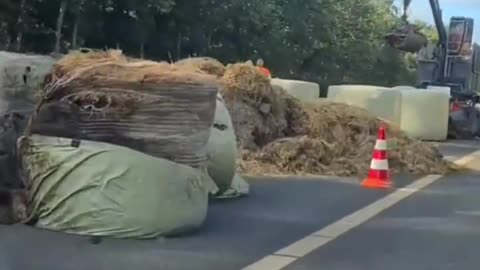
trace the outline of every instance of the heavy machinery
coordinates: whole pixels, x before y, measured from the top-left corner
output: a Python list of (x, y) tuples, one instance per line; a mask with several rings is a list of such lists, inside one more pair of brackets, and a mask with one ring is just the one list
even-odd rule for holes
[[(387, 36), (387, 43), (398, 49), (410, 52), (417, 51), (421, 49), (423, 53), (419, 54), (417, 73), (417, 87), (426, 89), (435, 86), (443, 86), (450, 87), (451, 95), (449, 126), (449, 134), (457, 138), (480, 137), (480, 106), (479, 102), (480, 82), (480, 46), (472, 43), (474, 22), (473, 18), (457, 17), (451, 17), (448, 34), (442, 19), (442, 12), (438, 0), (429, 0), (439, 40), (433, 47), (428, 45), (426, 38), (414, 30), (413, 26), (409, 24), (401, 31)], [(404, 18), (406, 22), (406, 11), (412, 0), (404, 0)]]

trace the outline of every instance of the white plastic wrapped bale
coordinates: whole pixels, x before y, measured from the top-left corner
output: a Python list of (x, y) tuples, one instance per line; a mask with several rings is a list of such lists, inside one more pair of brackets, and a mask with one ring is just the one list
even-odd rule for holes
[(69, 139), (34, 135), (30, 137), (20, 137), (18, 144), (23, 166), (29, 182), (29, 212), (32, 220), (37, 220), (36, 225), (41, 228), (75, 234), (119, 238), (150, 238), (177, 235), (191, 231), (201, 226), (206, 217), (208, 202), (208, 195), (215, 186), (207, 173), (194, 168), (144, 154), (128, 148), (105, 143), (81, 140), (76, 142)]
[(403, 90), (398, 92), (401, 94), (401, 106), (400, 129), (410, 136), (419, 139), (437, 141), (441, 141), (447, 139), (448, 129), (449, 105), (450, 96), (446, 91), (442, 90), (437, 91), (429, 89), (418, 89), (414, 90)]
[(335, 85), (329, 87), (327, 99), (334, 102), (344, 103), (365, 109), (375, 116), (383, 119), (395, 125), (399, 125), (400, 121), (401, 106), (401, 102), (400, 92), (390, 88), (371, 85)]
[(451, 88), (447, 86), (432, 86), (431, 85), (427, 86), (427, 88), (428, 90), (439, 91), (443, 93), (444, 93), (450, 97), (451, 97)]
[(310, 82), (294, 80), (287, 80), (276, 78), (271, 80), (272, 86), (277, 86), (283, 89), (289, 94), (295, 97), (303, 102), (312, 102), (319, 99), (320, 93), (320, 88), (318, 84)]
[(412, 86), (396, 86), (391, 88), (393, 90), (414, 90), (418, 89)]
[[(35, 91), (39, 88), (45, 77), (50, 71), (55, 62), (55, 59), (49, 56), (35, 55), (29, 55), (0, 51), (0, 88), (2, 89), (0, 105), (0, 113), (3, 113), (11, 111), (28, 111), (33, 109), (35, 102)], [(26, 83), (24, 80), (24, 75), (26, 75)]]

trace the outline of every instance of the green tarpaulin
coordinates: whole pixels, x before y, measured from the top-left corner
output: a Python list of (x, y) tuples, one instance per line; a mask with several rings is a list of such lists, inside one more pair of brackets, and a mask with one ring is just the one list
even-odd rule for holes
[(78, 142), (68, 139), (35, 135), (30, 137), (22, 137), (19, 141), (19, 148), (25, 171), (30, 181), (29, 198), (31, 215), (38, 218), (37, 226), (48, 229), (83, 235), (107, 236), (118, 238), (149, 238), (186, 232), (201, 226), (206, 216), (208, 201), (208, 194), (215, 186), (206, 172), (183, 165), (177, 164), (164, 159), (157, 158), (123, 147), (99, 142), (83, 141), (76, 147)]

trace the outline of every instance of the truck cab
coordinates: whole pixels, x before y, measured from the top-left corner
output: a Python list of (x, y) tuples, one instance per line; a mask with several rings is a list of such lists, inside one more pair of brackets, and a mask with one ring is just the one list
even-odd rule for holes
[(440, 47), (430, 48), (430, 52), (423, 53), (421, 58), (418, 59), (417, 80), (418, 86), (423, 88), (429, 85), (446, 86), (451, 87), (452, 95), (457, 97), (468, 96), (480, 92), (480, 46), (476, 44), (472, 44), (474, 20), (472, 18), (460, 17), (452, 17), (450, 21), (446, 54), (444, 57)]

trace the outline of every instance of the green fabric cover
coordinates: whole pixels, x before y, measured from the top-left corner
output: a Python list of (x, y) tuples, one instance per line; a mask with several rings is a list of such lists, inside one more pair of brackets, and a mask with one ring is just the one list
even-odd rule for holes
[(240, 176), (236, 174), (235, 175), (231, 185), (229, 189), (228, 189), (224, 192), (214, 197), (217, 199), (232, 199), (240, 197), (246, 196), (249, 194), (250, 188), (249, 184)]
[(207, 146), (208, 168), (208, 173), (219, 189), (219, 193), (223, 193), (225, 191), (231, 186), (234, 175), (235, 175), (237, 150), (236, 145), (236, 138), (232, 121), (229, 113), (220, 95), (218, 95), (217, 98), (216, 109), (214, 123), (210, 131), (210, 135)]
[(87, 141), (81, 141), (78, 148), (74, 147), (71, 139), (35, 135), (20, 138), (18, 145), (26, 174), (30, 181), (29, 197), (30, 201), (29, 210), (32, 216), (38, 218), (37, 227), (84, 235), (107, 236), (117, 238), (149, 238), (172, 235), (187, 232), (199, 227), (205, 220), (208, 203), (208, 194), (215, 186), (206, 173), (188, 166), (177, 164), (164, 159), (156, 158), (131, 149), (106, 143)]

